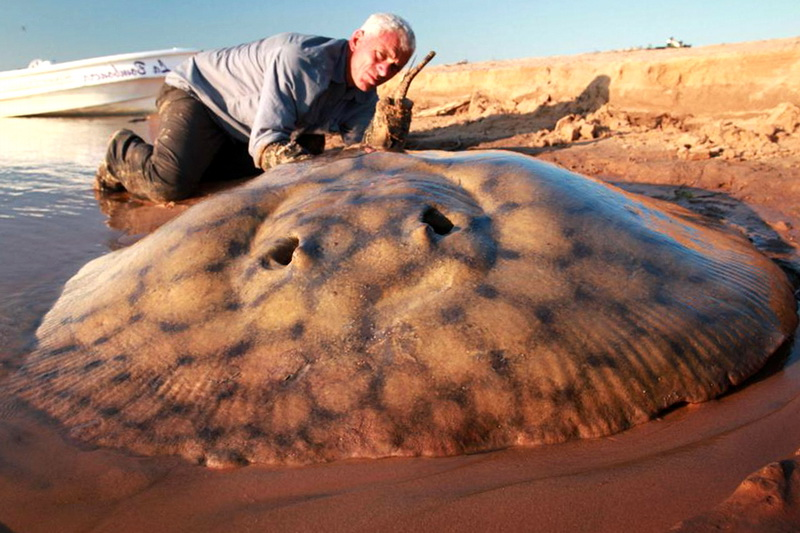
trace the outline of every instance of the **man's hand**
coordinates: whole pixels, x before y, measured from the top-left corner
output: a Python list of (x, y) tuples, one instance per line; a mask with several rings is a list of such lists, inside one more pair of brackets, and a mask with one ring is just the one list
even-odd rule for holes
[(403, 150), (409, 133), (412, 116), (413, 102), (406, 97), (411, 82), (423, 67), (435, 56), (435, 52), (431, 50), (421, 63), (408, 70), (400, 84), (396, 89), (394, 97), (382, 97), (377, 104), (375, 113), (364, 135), (363, 143), (377, 150)]
[(413, 101), (406, 99), (400, 101), (390, 98), (381, 98), (377, 104), (374, 116), (365, 133), (363, 143), (375, 150), (390, 150), (403, 151), (409, 131), (412, 118), (412, 111)]
[(277, 142), (268, 144), (261, 153), (260, 160), (260, 168), (265, 171), (278, 165), (293, 162), (300, 161), (311, 158), (313, 156), (301, 146), (293, 141), (286, 141), (282, 142)]

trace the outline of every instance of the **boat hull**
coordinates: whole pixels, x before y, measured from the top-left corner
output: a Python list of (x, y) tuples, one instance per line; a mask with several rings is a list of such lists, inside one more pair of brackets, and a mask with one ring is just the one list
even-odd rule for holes
[(167, 73), (196, 52), (188, 49), (174, 49), (161, 51), (103, 57), (57, 64), (51, 64), (0, 73), (0, 117), (31, 116), (82, 116), (147, 114), (155, 111), (155, 99)]

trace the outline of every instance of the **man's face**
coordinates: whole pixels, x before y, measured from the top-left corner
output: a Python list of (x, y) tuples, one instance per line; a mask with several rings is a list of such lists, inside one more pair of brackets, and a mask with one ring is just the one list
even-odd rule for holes
[(410, 58), (410, 53), (402, 50), (397, 32), (386, 32), (370, 36), (366, 36), (362, 30), (355, 30), (349, 41), (350, 55), (348, 73), (348, 83), (363, 91), (368, 91), (389, 80), (403, 68)]

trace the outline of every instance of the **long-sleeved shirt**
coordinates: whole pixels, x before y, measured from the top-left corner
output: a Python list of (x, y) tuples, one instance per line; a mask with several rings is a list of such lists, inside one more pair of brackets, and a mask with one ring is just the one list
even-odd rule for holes
[(166, 76), (166, 83), (195, 95), (216, 117), (224, 129), (233, 137), (249, 144), (249, 151), (257, 167), (260, 155), (266, 145), (274, 142), (288, 140), (293, 133), (324, 131), (341, 134), (346, 144), (359, 143), (373, 115), (378, 98), (375, 89), (368, 92), (347, 86), (346, 79), (348, 44), (347, 40), (290, 33), (283, 33), (265, 39), (234, 47), (201, 52), (181, 64)]

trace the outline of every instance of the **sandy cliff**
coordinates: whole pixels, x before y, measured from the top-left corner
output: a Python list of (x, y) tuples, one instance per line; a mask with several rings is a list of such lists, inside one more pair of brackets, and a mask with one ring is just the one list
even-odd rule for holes
[(558, 101), (577, 98), (582, 94), (606, 98), (609, 104), (631, 110), (700, 114), (722, 114), (760, 111), (771, 108), (785, 101), (800, 101), (800, 38), (787, 39), (694, 48), (641, 50), (586, 54), (571, 56), (437, 66), (426, 69), (415, 81), (410, 94), (412, 99), (436, 104), (481, 93), (492, 99), (508, 102), (523, 111), (529, 109), (531, 102)]

